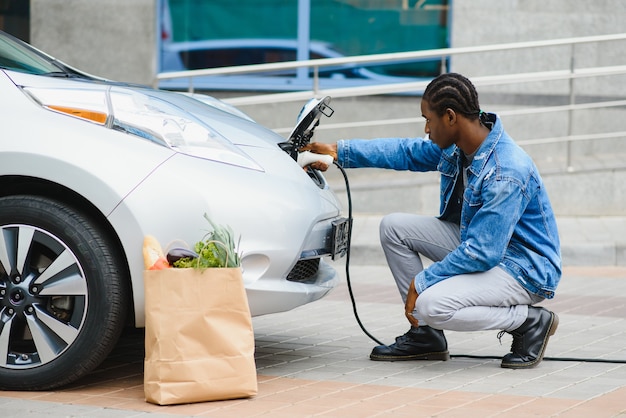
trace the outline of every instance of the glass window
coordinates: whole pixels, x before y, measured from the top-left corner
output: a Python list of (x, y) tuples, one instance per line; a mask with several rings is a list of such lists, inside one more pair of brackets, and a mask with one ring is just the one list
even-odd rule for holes
[[(299, 0), (270, 0), (161, 0), (161, 18), (162, 27), (160, 72), (189, 70), (297, 60)], [(310, 0), (309, 16), (310, 28), (310, 59), (435, 49), (448, 47), (448, 0)], [(396, 63), (358, 68), (347, 65), (342, 68), (320, 69), (320, 77), (334, 80), (337, 88), (347, 84), (351, 80), (402, 81), (406, 78), (431, 78), (439, 74), (442, 63), (438, 60)], [(201, 89), (214, 81), (212, 88), (220, 89), (221, 78), (193, 79), (194, 88)], [(277, 89), (276, 76), (296, 78), (296, 71), (266, 74), (272, 76), (272, 89)], [(282, 85), (289, 89), (298, 89), (299, 84), (292, 80)], [(255, 80), (255, 86), (264, 90), (263, 78)], [(238, 75), (243, 82), (259, 75)], [(311, 81), (301, 87), (311, 89)], [(180, 84), (189, 84), (187, 79)], [(228, 83), (230, 89), (234, 84)]]
[(63, 69), (54, 64), (50, 59), (31, 49), (28, 45), (24, 45), (20, 42), (10, 37), (2, 37), (0, 40), (0, 68), (32, 74), (44, 74), (60, 72)]

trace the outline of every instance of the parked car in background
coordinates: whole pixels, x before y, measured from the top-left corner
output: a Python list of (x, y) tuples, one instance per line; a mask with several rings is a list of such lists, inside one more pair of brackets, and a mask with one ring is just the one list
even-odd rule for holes
[(338, 283), (338, 272), (323, 258), (334, 255), (336, 223), (342, 221), (340, 204), (319, 171), (302, 169), (279, 145), (287, 139), (260, 125), (236, 109), (215, 99), (197, 100), (187, 95), (109, 81), (83, 73), (0, 31), (0, 117), (2, 124), (0, 155), (0, 390), (47, 390), (77, 380), (98, 366), (113, 348), (124, 326), (144, 327), (143, 263), (142, 248), (144, 237), (151, 234), (165, 247), (173, 242), (195, 244), (211, 229), (204, 217), (205, 213), (217, 224), (230, 226), (240, 241), (238, 247), (250, 309), (254, 316), (286, 311), (321, 298)]
[[(293, 61), (297, 60), (298, 41), (294, 39), (225, 39), (178, 42), (167, 41), (162, 43), (161, 60), (161, 73), (180, 71)], [(218, 90), (312, 90), (313, 68), (308, 70), (307, 78), (298, 78), (295, 70), (290, 70), (223, 76), (207, 76), (195, 77), (191, 80), (194, 89)], [(359, 65), (346, 64), (338, 66), (319, 68), (320, 88), (333, 88), (388, 83), (416, 81), (416, 78), (390, 76), (377, 73)], [(329, 43), (312, 40), (309, 44), (309, 59), (340, 58), (344, 56), (333, 48)], [(158, 86), (169, 89), (187, 89), (190, 84), (189, 78), (162, 79)]]

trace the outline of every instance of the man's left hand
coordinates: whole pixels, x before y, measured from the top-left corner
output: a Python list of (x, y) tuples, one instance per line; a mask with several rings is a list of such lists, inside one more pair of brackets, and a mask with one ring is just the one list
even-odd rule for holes
[(418, 296), (413, 279), (410, 284), (406, 301), (405, 306), (405, 315), (408, 320), (413, 327), (418, 327), (419, 324), (417, 319), (414, 317), (413, 313), (415, 309), (416, 303)]

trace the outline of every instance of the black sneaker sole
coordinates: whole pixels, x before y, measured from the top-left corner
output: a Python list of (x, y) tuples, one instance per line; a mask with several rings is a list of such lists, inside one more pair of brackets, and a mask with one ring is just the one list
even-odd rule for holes
[(402, 361), (425, 360), (431, 360), (448, 361), (450, 358), (449, 351), (439, 352), (426, 353), (415, 355), (398, 356), (388, 355), (387, 356), (371, 354), (370, 359), (374, 361)]

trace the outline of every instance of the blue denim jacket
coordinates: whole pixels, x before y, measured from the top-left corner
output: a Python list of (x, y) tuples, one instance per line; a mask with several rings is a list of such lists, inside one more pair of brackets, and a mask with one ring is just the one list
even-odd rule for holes
[[(512, 139), (504, 130), (499, 116), (490, 133), (476, 152), (467, 174), (467, 185), (463, 197), (460, 225), (461, 244), (441, 261), (433, 264), (415, 277), (416, 290), (420, 293), (437, 282), (456, 275), (484, 271), (499, 266), (520, 282), (525, 289), (544, 298), (552, 298), (561, 276), (560, 244), (555, 217), (540, 175), (532, 160)], [(428, 139), (416, 138), (382, 138), (374, 140), (338, 140), (338, 163), (344, 168), (373, 167), (424, 172), (437, 170), (441, 173), (440, 218), (446, 219), (446, 211), (452, 196), (455, 180), (460, 169), (461, 150), (455, 146), (442, 150)]]

